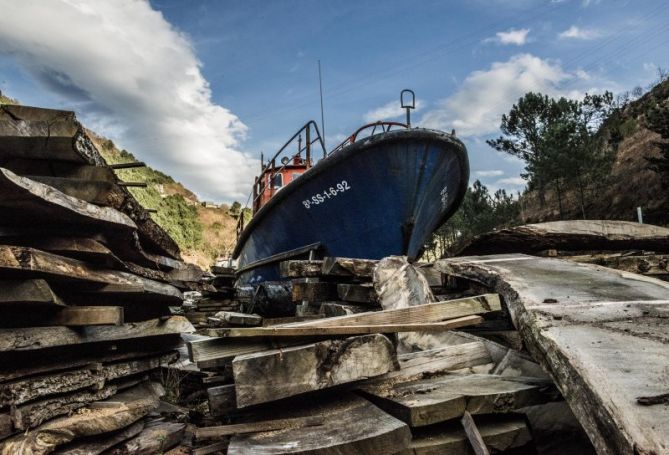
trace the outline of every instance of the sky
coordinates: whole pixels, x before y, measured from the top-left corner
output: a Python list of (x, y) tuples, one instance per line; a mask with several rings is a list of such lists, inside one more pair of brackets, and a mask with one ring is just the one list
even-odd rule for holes
[(572, 98), (607, 90), (619, 93), (656, 81), (658, 68), (669, 68), (669, 11), (664, 0), (505, 0), (420, 1), (322, 0), (0, 0), (0, 91), (29, 105), (74, 110), (84, 125), (110, 138), (150, 165), (173, 176), (205, 200), (220, 202), (245, 201), (258, 170), (260, 153), (271, 154), (310, 119), (321, 121), (317, 60), (321, 60), (326, 144), (329, 150), (365, 122), (404, 119), (398, 102), (401, 89), (414, 89), (418, 106), (411, 116), (414, 126), (455, 131), (469, 149), (471, 182), (478, 178), (493, 191), (501, 187), (513, 193), (523, 190), (522, 162), (492, 150), (484, 141), (499, 135), (500, 117), (528, 90)]

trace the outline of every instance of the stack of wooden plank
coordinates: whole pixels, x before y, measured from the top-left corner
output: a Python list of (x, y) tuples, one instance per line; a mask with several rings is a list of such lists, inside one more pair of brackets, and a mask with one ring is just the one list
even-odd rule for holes
[[(188, 342), (191, 361), (202, 370), (218, 373), (218, 383), (208, 388), (210, 419), (196, 431), (197, 446), (192, 453), (336, 453), (340, 454), (449, 453), (468, 453), (474, 443), (494, 452), (529, 450), (533, 447), (532, 427), (524, 411), (562, 399), (549, 378), (528, 355), (481, 337), (454, 330), (482, 322), (484, 317), (504, 312), (502, 303), (495, 293), (442, 301), (434, 299), (426, 273), (401, 260), (367, 261), (333, 258), (320, 262), (289, 261), (281, 266), (285, 273), (292, 273), (299, 290), (296, 299), (303, 305), (322, 306), (342, 282), (324, 279), (333, 276), (348, 278), (343, 284), (370, 284), (375, 298), (356, 302), (363, 310), (330, 317), (266, 320), (262, 327), (223, 327), (200, 330), (201, 336)], [(352, 267), (336, 276), (325, 264), (348, 264)], [(325, 283), (329, 285), (304, 286), (300, 283)], [(299, 281), (304, 278), (316, 278), (320, 281)]]
[(20, 106), (0, 106), (0, 453), (97, 453), (116, 444), (143, 445), (147, 434), (164, 434), (171, 441), (183, 433), (183, 426), (165, 426), (164, 422), (148, 424), (146, 417), (159, 405), (162, 387), (150, 377), (161, 365), (175, 360), (182, 333), (194, 330), (185, 318), (171, 315), (171, 307), (181, 306), (182, 295), (176, 285), (197, 278), (180, 259), (178, 247), (153, 221), (101, 157), (72, 113)]
[(545, 257), (559, 257), (577, 262), (594, 264), (669, 281), (669, 228), (625, 221), (601, 220), (573, 220), (525, 225), (486, 233), (472, 240), (457, 251), (460, 256), (488, 254), (524, 253)]
[(235, 282), (234, 268), (218, 266), (215, 265), (211, 267), (211, 275), (203, 278), (199, 292), (195, 293), (192, 298), (186, 300), (184, 307), (184, 314), (196, 328), (202, 328), (217, 325), (216, 321), (209, 320), (215, 317), (218, 312), (235, 312), (239, 311), (245, 298), (238, 299), (234, 286)]

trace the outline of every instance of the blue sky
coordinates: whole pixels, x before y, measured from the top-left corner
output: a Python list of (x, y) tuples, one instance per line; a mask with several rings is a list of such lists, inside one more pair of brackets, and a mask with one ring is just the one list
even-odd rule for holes
[(501, 115), (527, 90), (543, 91), (552, 95), (578, 97), (586, 92), (609, 90), (619, 92), (650, 84), (656, 77), (657, 66), (669, 68), (669, 13), (663, 1), (570, 0), (376, 1), (207, 1), (155, 0), (147, 3), (130, 0), (53, 2), (0, 0), (0, 67), (0, 89), (27, 104), (75, 109), (84, 123), (109, 136), (147, 162), (170, 173), (206, 199), (223, 200), (241, 199), (249, 188), (260, 151), (270, 153), (309, 119), (320, 119), (317, 59), (322, 64), (327, 142), (331, 147), (366, 121), (399, 116), (400, 89), (413, 88), (420, 102), (413, 123), (449, 131), (453, 127), (469, 148), (472, 175), (494, 189), (522, 190), (522, 164), (488, 148), (484, 139), (495, 136)]

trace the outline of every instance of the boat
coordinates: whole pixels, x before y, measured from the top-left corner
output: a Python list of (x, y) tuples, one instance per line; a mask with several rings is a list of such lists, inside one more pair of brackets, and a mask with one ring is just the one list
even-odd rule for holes
[[(264, 282), (281, 280), (279, 265), (282, 261), (300, 259), (321, 259), (326, 256), (378, 259), (392, 255), (406, 255), (411, 262), (420, 257), (431, 234), (457, 210), (465, 194), (469, 177), (469, 166), (466, 148), (454, 133), (411, 127), (410, 110), (415, 104), (415, 96), (411, 90), (404, 90), (401, 95), (402, 106), (407, 112), (407, 123), (382, 121), (364, 125), (327, 153), (317, 123), (309, 121), (283, 145), (275, 155), (266, 161), (261, 156), (261, 172), (254, 182), (252, 196), (252, 217), (246, 225), (242, 214), (237, 229), (238, 240), (232, 257), (238, 260), (238, 285), (253, 285)], [(315, 163), (315, 152), (321, 153), (320, 159)]]

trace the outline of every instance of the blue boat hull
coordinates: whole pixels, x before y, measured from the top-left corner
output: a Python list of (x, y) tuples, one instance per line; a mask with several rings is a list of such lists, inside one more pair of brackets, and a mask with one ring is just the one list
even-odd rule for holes
[(239, 284), (248, 284), (279, 280), (279, 261), (287, 259), (307, 258), (307, 249), (315, 249), (316, 257), (333, 256), (378, 259), (391, 255), (407, 255), (411, 261), (420, 256), (430, 235), (451, 216), (461, 202), (468, 184), (469, 170), (466, 149), (460, 141), (448, 134), (432, 130), (412, 129), (379, 134), (357, 142), (330, 155), (283, 189), (261, 208), (241, 234), (233, 256), (238, 259)]

